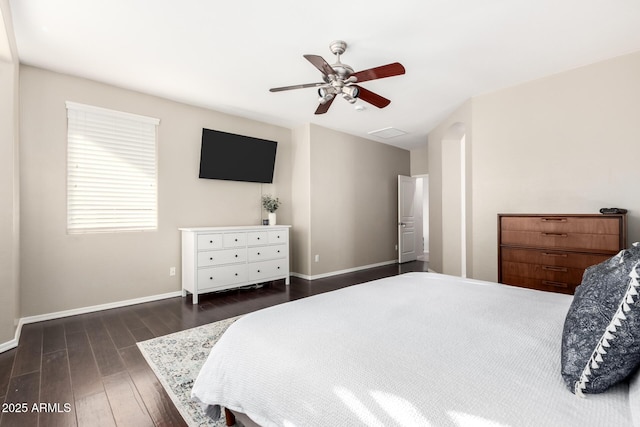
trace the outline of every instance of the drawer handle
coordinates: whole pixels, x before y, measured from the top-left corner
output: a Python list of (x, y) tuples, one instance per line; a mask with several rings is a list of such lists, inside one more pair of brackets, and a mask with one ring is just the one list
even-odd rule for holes
[(541, 235), (547, 237), (561, 237), (565, 238), (568, 237), (568, 234), (564, 233), (552, 233), (542, 232)]
[(280, 253), (282, 251), (278, 250), (277, 249), (277, 253)]
[(210, 244), (214, 243), (212, 242), (214, 241), (210, 240)]
[(238, 240), (237, 238), (234, 239), (236, 243)]
[(235, 273), (235, 276), (238, 276), (238, 273)]
[(542, 269), (548, 271), (562, 272), (566, 272), (569, 270), (565, 267), (547, 266), (542, 266)]
[(258, 252), (257, 254), (259, 257), (260, 253), (260, 252)]
[(541, 218), (541, 221), (544, 222), (567, 222), (567, 218)]
[(213, 260), (212, 256), (211, 258), (210, 256), (210, 260)]
[(257, 240), (260, 240), (260, 237), (257, 237)]
[(568, 284), (567, 283), (548, 281), (542, 281), (542, 284), (550, 286), (564, 288), (568, 288)]
[(558, 257), (567, 258), (567, 254), (555, 253), (551, 253), (543, 252), (542, 254), (543, 256)]
[(279, 271), (280, 267), (280, 266), (278, 266), (277, 268)]
[(210, 280), (213, 280), (213, 277), (210, 277)]
[(238, 254), (235, 254), (236, 259), (238, 256)]
[(258, 273), (260, 273), (260, 270), (257, 270)]

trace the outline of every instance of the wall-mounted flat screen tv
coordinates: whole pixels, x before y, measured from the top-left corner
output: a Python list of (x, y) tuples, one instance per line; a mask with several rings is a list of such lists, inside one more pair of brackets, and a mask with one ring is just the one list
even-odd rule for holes
[(200, 178), (239, 181), (263, 183), (272, 183), (276, 156), (277, 142), (256, 138), (207, 129), (203, 128), (199, 176)]

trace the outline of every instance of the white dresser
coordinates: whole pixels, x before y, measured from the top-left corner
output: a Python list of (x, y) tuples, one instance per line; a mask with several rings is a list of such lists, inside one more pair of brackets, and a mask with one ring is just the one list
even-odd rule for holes
[(197, 304), (199, 294), (244, 286), (283, 278), (288, 286), (290, 282), (289, 253), (289, 225), (278, 225), (276, 226), (247, 226), (180, 228), (182, 235), (182, 296), (186, 296), (189, 291), (193, 296), (193, 303)]

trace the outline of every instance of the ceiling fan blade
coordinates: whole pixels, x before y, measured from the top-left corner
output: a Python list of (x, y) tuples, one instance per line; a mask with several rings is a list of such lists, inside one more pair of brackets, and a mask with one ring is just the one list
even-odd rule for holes
[(379, 108), (383, 108), (389, 105), (391, 102), (390, 100), (385, 98), (358, 85), (352, 85), (358, 88), (359, 93), (358, 94), (358, 98), (375, 106)]
[(315, 113), (317, 115), (326, 113), (331, 105), (335, 98), (332, 98), (324, 104), (319, 104), (319, 105), (316, 110)]
[(320, 56), (316, 55), (305, 54), (303, 56), (325, 75), (335, 74), (335, 72), (331, 66)]
[(289, 90), (306, 88), (313, 87), (319, 87), (327, 84), (323, 82), (318, 82), (320, 83), (316, 83), (302, 84), (289, 86), (273, 88), (269, 89), (270, 92), (276, 92)]
[(405, 74), (405, 69), (400, 63), (397, 62), (361, 71), (351, 74), (351, 76), (355, 76), (357, 78), (357, 82), (361, 82), (395, 76)]

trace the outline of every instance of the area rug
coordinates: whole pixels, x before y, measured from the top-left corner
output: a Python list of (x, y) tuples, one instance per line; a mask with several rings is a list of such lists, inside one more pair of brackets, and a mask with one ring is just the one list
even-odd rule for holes
[(241, 316), (238, 316), (187, 330), (137, 343), (138, 347), (186, 422), (190, 426), (207, 426), (222, 427), (226, 426), (224, 416), (220, 420), (214, 421), (204, 415), (199, 405), (191, 400), (191, 391), (194, 382), (212, 347), (232, 323)]

